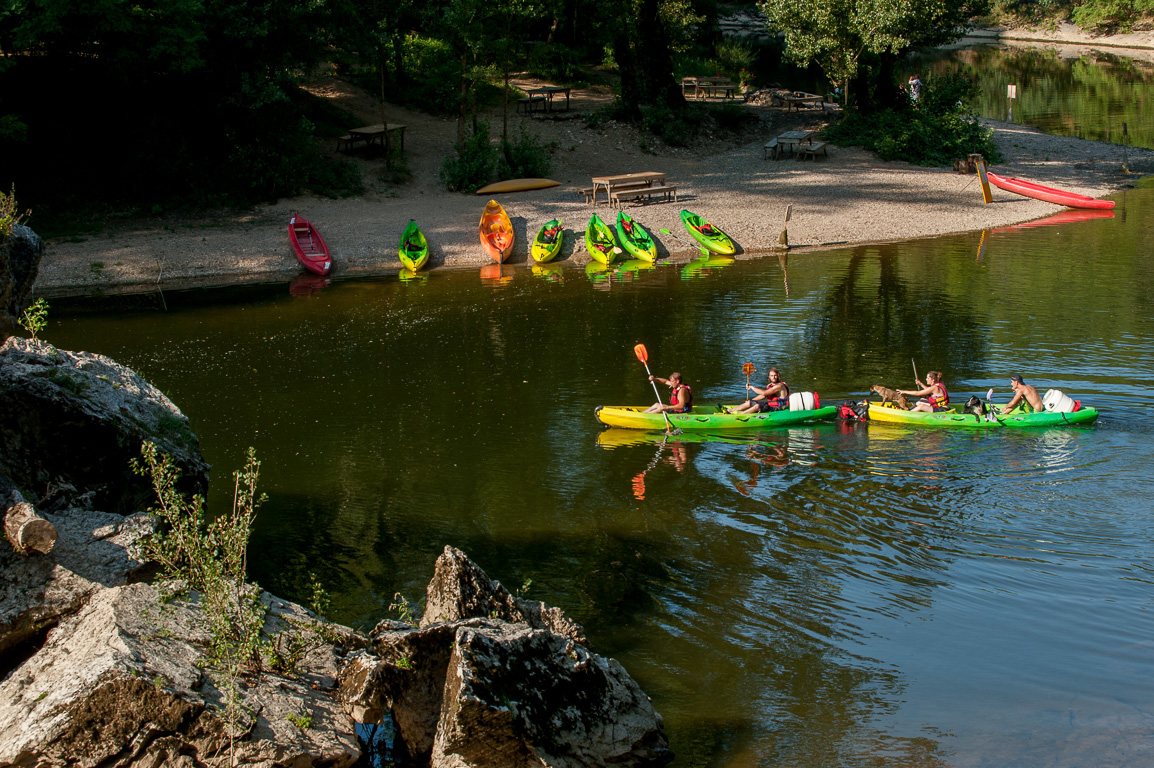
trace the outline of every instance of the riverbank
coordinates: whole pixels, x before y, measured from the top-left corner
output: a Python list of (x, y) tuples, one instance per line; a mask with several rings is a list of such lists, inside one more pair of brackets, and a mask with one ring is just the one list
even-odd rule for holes
[[(523, 125), (554, 147), (554, 188), (499, 196), (513, 222), (517, 241), (509, 264), (525, 265), (529, 242), (543, 221), (563, 217), (568, 233), (559, 262), (582, 265), (588, 261), (581, 235), (592, 209), (578, 192), (595, 175), (657, 170), (678, 186), (679, 203), (652, 203), (628, 210), (655, 233), (662, 227), (681, 232), (679, 209), (688, 207), (730, 232), (748, 259), (769, 252), (777, 244), (788, 204), (794, 206), (788, 232), (795, 250), (900, 240), (1014, 224), (1054, 213), (1059, 207), (994, 190), (995, 204), (984, 206), (975, 176), (881, 160), (860, 149), (831, 147), (827, 158), (811, 162), (763, 159), (763, 143), (787, 129), (820, 130), (830, 115), (818, 109), (790, 115), (777, 108), (748, 106), (758, 117), (757, 129), (736, 140), (726, 135), (693, 150), (654, 146), (630, 126), (612, 122), (590, 129), (580, 117), (609, 101), (607, 89), (574, 90), (571, 110), (547, 119), (509, 114), (511, 136)], [(447, 192), (438, 177), (443, 158), (455, 141), (455, 122), (387, 105), (389, 121), (407, 124), (405, 146), (413, 178), (403, 186), (381, 181), (382, 160), (358, 156), (369, 188), (363, 196), (343, 200), (299, 196), (238, 214), (151, 221), (76, 242), (50, 242), (35, 285), (36, 294), (49, 297), (286, 280), (300, 271), (287, 242), (286, 223), (295, 211), (317, 224), (333, 251), (333, 278), (388, 274), (400, 270), (396, 245), (409, 218), (417, 219), (430, 241), (429, 269), (471, 268), (490, 263), (478, 244), (477, 223), (486, 198)], [(1122, 146), (1046, 134), (1018, 125), (990, 122), (1006, 159), (996, 170), (1101, 198), (1129, 184), (1135, 176), (1124, 171)], [(367, 122), (380, 122), (380, 107), (372, 98), (334, 77), (309, 87)], [(660, 257), (687, 262), (699, 252), (667, 236), (657, 235)], [(1154, 151), (1129, 147), (1126, 158), (1132, 173), (1154, 172)], [(501, 113), (488, 114), (495, 135), (500, 133)]]

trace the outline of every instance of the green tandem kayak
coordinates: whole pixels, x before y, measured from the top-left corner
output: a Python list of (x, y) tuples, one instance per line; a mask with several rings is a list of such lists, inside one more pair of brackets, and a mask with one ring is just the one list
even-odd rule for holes
[(625, 250), (629, 252), (635, 258), (651, 262), (656, 259), (656, 245), (650, 233), (639, 223), (623, 211), (619, 211), (617, 216), (616, 225), (617, 235)]
[(586, 248), (591, 257), (602, 264), (612, 263), (615, 257), (614, 249), (617, 247), (612, 230), (605, 223), (597, 214), (592, 214), (585, 232), (585, 240)]
[[(668, 413), (670, 424), (675, 428), (683, 430), (723, 430), (764, 428), (806, 423), (834, 419), (838, 407), (830, 406), (809, 410), (784, 410), (753, 414), (732, 414), (720, 412), (713, 406), (694, 406), (689, 413)], [(666, 428), (665, 417), (660, 413), (643, 413), (648, 406), (598, 406), (595, 410), (595, 417), (605, 426), (637, 429), (662, 430)]]
[(1037, 412), (1026, 409), (1016, 408), (1007, 414), (997, 414), (995, 419), (980, 418), (971, 413), (963, 413), (957, 404), (945, 411), (933, 413), (904, 410), (890, 403), (883, 404), (869, 401), (868, 417), (871, 422), (936, 427), (970, 429), (1030, 428), (1093, 423), (1098, 416), (1098, 411), (1091, 407), (1082, 407), (1075, 412), (1063, 413), (1043, 411)]

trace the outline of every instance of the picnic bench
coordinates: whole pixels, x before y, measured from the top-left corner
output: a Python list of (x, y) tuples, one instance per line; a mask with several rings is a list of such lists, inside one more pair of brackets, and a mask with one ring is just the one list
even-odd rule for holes
[(768, 159), (771, 157), (776, 160), (777, 159), (782, 148), (779, 144), (778, 140), (775, 138), (766, 143), (763, 147), (763, 159)]
[(792, 109), (798, 111), (803, 104), (813, 104), (825, 111), (825, 100), (823, 96), (799, 91), (795, 91), (790, 95), (781, 98), (785, 102), (787, 113)]
[(732, 98), (737, 88), (730, 79), (725, 77), (682, 77), (683, 96), (686, 95), (686, 88), (692, 86), (694, 99), (700, 99), (715, 96), (720, 92), (725, 99)]
[(804, 146), (798, 145), (798, 159), (802, 160), (808, 157), (815, 160), (818, 153), (828, 157), (826, 149), (828, 142), (817, 142)]
[(616, 189), (611, 194), (611, 204), (616, 204), (619, 208), (623, 200), (637, 200), (643, 197), (650, 199), (656, 194), (663, 194), (667, 202), (672, 194), (673, 202), (677, 202), (677, 185), (666, 185), (641, 187), (633, 189)]
[(524, 103), (527, 112), (532, 113), (535, 105), (539, 106), (540, 110), (544, 112), (552, 112), (554, 97), (563, 93), (565, 97), (565, 111), (569, 111), (570, 103), (571, 88), (558, 86), (544, 86), (526, 91), (526, 97), (518, 100), (518, 111)]
[(400, 151), (404, 152), (404, 135), (407, 125), (395, 124), (375, 124), (352, 129), (345, 135), (337, 138), (337, 150), (347, 149), (359, 142), (364, 142), (368, 147), (375, 143), (379, 143), (384, 146), (384, 139), (386, 131), (390, 133), (399, 133)]
[(660, 172), (641, 172), (635, 173), (597, 177), (593, 177), (591, 187), (588, 191), (581, 190), (586, 196), (586, 200), (596, 206), (599, 189), (604, 189), (607, 203), (614, 204), (614, 192), (634, 192), (653, 187), (663, 187), (665, 183), (665, 174)]

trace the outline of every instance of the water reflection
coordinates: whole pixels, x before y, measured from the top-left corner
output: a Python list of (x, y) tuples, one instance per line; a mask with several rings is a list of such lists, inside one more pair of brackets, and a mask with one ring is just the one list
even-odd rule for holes
[(562, 263), (535, 263), (532, 268), (532, 273), (536, 276), (550, 282), (554, 282), (559, 283), (564, 282), (564, 268)]
[(723, 268), (734, 264), (736, 260), (729, 257), (714, 255), (707, 255), (688, 263), (682, 268), (680, 273), (683, 280), (699, 279), (708, 277)]
[(424, 271), (414, 271), (403, 267), (398, 273), (398, 277), (401, 282), (410, 283), (421, 283), (429, 279), (429, 273)]
[(290, 295), (298, 297), (308, 297), (314, 295), (331, 283), (331, 279), (326, 276), (322, 276), (311, 273), (303, 272), (293, 277), (289, 284), (289, 291)]
[(513, 279), (515, 275), (515, 266), (506, 264), (497, 264), (496, 263), (486, 265), (480, 268), (480, 276), (482, 285), (489, 288), (502, 288), (508, 285)]

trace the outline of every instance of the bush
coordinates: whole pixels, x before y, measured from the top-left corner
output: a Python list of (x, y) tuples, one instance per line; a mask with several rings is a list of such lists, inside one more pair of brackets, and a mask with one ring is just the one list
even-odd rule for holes
[(580, 58), (577, 52), (570, 48), (558, 43), (534, 45), (529, 52), (528, 59), (528, 69), (531, 74), (542, 79), (552, 81), (557, 84), (569, 84), (581, 76)]
[(751, 44), (732, 38), (728, 38), (717, 44), (716, 49), (717, 60), (723, 70), (736, 79), (741, 70), (751, 70), (757, 57), (757, 52)]
[(824, 131), (824, 137), (837, 144), (859, 146), (874, 151), (884, 160), (902, 160), (924, 166), (947, 166), (971, 153), (982, 153), (989, 162), (999, 162), (1003, 157), (992, 140), (992, 129), (983, 126), (968, 111), (968, 103), (977, 93), (976, 81), (967, 71), (960, 70), (930, 77), (925, 83), (918, 103), (902, 109), (888, 109), (866, 114), (850, 111)]
[(446, 157), (439, 176), (449, 190), (470, 193), (489, 183), (492, 178), (498, 150), (490, 143), (488, 123), (478, 122), (457, 149), (456, 155)]
[(699, 135), (702, 121), (707, 113), (701, 106), (691, 105), (677, 112), (662, 104), (641, 106), (643, 129), (661, 138), (668, 145), (678, 147), (688, 146)]
[(511, 142), (507, 139), (501, 140), (501, 157), (497, 159), (496, 174), (499, 179), (528, 178), (547, 177), (551, 169), (552, 161), (550, 149), (542, 143), (536, 135), (529, 134), (522, 124), (516, 142)]
[(458, 107), (458, 91), (460, 76), (460, 64), (449, 45), (442, 41), (411, 35), (406, 38), (403, 48), (403, 58), (405, 70), (410, 79), (404, 91), (395, 95), (396, 100), (402, 104), (418, 106), (422, 110), (441, 115), (454, 114)]

